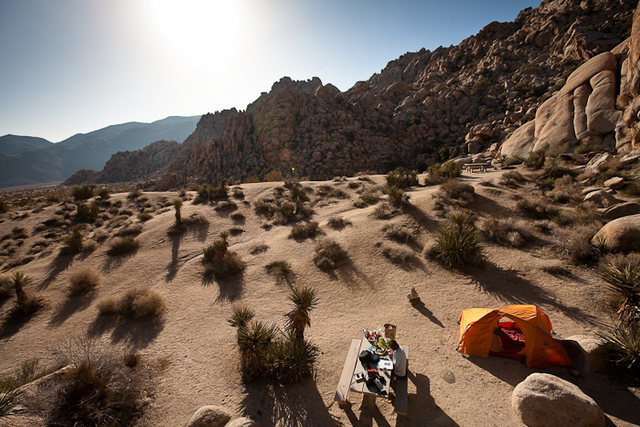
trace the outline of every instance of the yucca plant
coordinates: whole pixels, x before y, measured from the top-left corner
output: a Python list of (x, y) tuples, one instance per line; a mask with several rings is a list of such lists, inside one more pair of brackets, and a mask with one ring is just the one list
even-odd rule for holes
[(23, 288), (31, 282), (31, 278), (20, 272), (15, 272), (12, 276), (11, 280), (12, 286), (14, 289), (16, 297), (16, 303), (11, 311), (10, 316), (14, 318), (27, 318), (35, 313), (45, 305), (46, 301), (40, 297), (28, 295)]
[(297, 383), (312, 375), (315, 363), (319, 354), (318, 348), (309, 341), (297, 339), (290, 335), (286, 340), (272, 343), (269, 347), (267, 357), (273, 374), (280, 383)]
[(175, 209), (175, 225), (179, 227), (182, 223), (181, 212), (182, 202), (183, 204), (182, 199), (176, 199), (173, 201), (173, 205)]
[(610, 290), (622, 298), (617, 314), (618, 318), (624, 321), (635, 321), (640, 320), (640, 266), (629, 263), (617, 265), (611, 262), (603, 267), (600, 273), (601, 277), (607, 284)]
[(231, 317), (227, 319), (229, 325), (238, 329), (245, 329), (250, 321), (254, 319), (255, 315), (255, 311), (244, 304), (236, 304), (232, 306), (232, 313)]
[(286, 326), (293, 337), (298, 340), (304, 340), (304, 331), (306, 327), (311, 325), (310, 318), (310, 312), (318, 305), (318, 298), (314, 289), (310, 287), (295, 287), (291, 289), (288, 299), (293, 303), (294, 307), (290, 312), (285, 315), (287, 319)]
[(617, 364), (622, 365), (628, 369), (636, 372), (640, 372), (640, 324), (634, 322), (626, 324), (620, 324), (616, 325), (611, 333), (607, 336), (608, 342), (614, 357), (613, 361)]
[(19, 272), (15, 272), (12, 277), (12, 283), (16, 296), (16, 300), (18, 305), (23, 305), (28, 299), (27, 295), (23, 288), (24, 286), (28, 285), (31, 281), (31, 279), (23, 273)]
[(15, 399), (22, 393), (16, 389), (11, 389), (3, 387), (0, 390), (0, 418), (8, 416), (17, 414), (23, 411), (24, 407), (15, 403)]
[(241, 362), (243, 370), (246, 376), (250, 378), (256, 378), (265, 374), (268, 369), (267, 356), (268, 347), (275, 338), (276, 330), (275, 326), (266, 324), (259, 321), (252, 321), (247, 328), (238, 328), (238, 344), (241, 355)]
[(480, 237), (474, 226), (469, 222), (469, 218), (463, 214), (454, 214), (449, 218), (449, 223), (444, 225), (437, 229), (435, 238), (436, 242), (435, 246), (433, 250), (435, 257), (444, 265), (448, 268), (458, 268), (470, 264), (479, 264), (483, 258), (482, 246)]

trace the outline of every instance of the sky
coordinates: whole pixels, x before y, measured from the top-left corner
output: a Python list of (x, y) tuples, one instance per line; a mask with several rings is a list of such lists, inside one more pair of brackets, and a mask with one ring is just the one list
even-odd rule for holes
[(56, 143), (78, 133), (86, 133), (109, 125), (131, 121), (149, 122), (174, 115), (197, 115), (233, 107), (243, 109), (283, 76), (304, 80), (316, 76), (344, 91), (382, 69), (390, 61), (405, 53), (457, 44), (492, 21), (512, 21), (523, 8), (539, 6), (539, 1), (521, 0), (425, 0), (421, 1), (385, 0), (0, 0), (0, 134), (35, 135)]

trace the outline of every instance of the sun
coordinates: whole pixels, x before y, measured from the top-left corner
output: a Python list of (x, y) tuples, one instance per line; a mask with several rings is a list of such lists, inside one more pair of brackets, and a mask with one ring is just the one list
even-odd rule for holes
[(144, 10), (150, 29), (160, 40), (163, 45), (174, 53), (190, 58), (207, 55), (214, 55), (221, 58), (233, 53), (246, 32), (246, 17), (242, 0), (146, 0)]

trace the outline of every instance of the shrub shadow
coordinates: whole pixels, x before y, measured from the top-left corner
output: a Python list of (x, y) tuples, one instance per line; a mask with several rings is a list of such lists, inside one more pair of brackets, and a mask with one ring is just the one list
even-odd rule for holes
[(88, 327), (87, 335), (92, 338), (102, 335), (111, 330), (111, 340), (113, 344), (121, 343), (135, 349), (139, 349), (146, 348), (157, 336), (164, 328), (164, 319), (144, 320), (135, 320), (125, 319), (115, 316), (99, 315)]
[(260, 425), (268, 426), (277, 425), (286, 427), (303, 426), (336, 426), (340, 425), (339, 421), (333, 418), (325, 404), (314, 380), (309, 379), (299, 384), (282, 385), (270, 382), (254, 383), (245, 384), (246, 395), (241, 404), (242, 412)]
[(64, 303), (60, 304), (50, 320), (48, 324), (57, 326), (63, 323), (72, 315), (76, 312), (86, 309), (96, 297), (96, 292), (88, 292), (88, 293), (81, 295), (66, 298)]
[(72, 263), (73, 263), (74, 257), (73, 255), (62, 255), (60, 254), (54, 258), (51, 262), (48, 267), (49, 271), (46, 276), (44, 280), (40, 283), (39, 288), (41, 290), (46, 289), (51, 282), (56, 279), (59, 274), (69, 268)]
[(219, 290), (219, 294), (215, 301), (228, 301), (233, 302), (240, 298), (244, 289), (244, 275), (242, 272), (234, 275), (222, 278), (217, 278), (213, 270), (207, 268), (203, 274), (202, 284), (205, 286), (211, 286), (214, 282), (218, 284)]
[(403, 206), (403, 212), (408, 215), (420, 225), (420, 226), (428, 231), (433, 231), (439, 226), (439, 222), (430, 218), (426, 213), (417, 207), (411, 204)]
[(137, 250), (127, 254), (119, 255), (110, 255), (101, 263), (100, 269), (102, 273), (107, 274), (119, 267), (130, 258), (136, 255)]
[(484, 292), (489, 294), (503, 302), (511, 304), (524, 304), (543, 305), (550, 306), (561, 311), (566, 315), (580, 322), (602, 325), (602, 321), (590, 314), (577, 307), (565, 305), (556, 299), (554, 295), (533, 283), (520, 276), (516, 270), (503, 270), (492, 262), (487, 262), (481, 267), (470, 268), (465, 271), (471, 277), (472, 281)]
[(42, 307), (35, 312), (28, 314), (20, 314), (8, 313), (4, 321), (0, 327), (0, 339), (8, 338), (15, 334), (33, 318), (46, 307)]

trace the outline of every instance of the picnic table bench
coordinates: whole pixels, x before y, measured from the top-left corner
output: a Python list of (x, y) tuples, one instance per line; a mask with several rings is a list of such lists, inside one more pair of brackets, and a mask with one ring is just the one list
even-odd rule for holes
[(486, 169), (491, 166), (489, 163), (483, 162), (480, 162), (476, 163), (468, 163), (464, 164), (465, 170), (468, 172), (472, 172), (477, 171), (486, 172)]
[[(354, 374), (358, 372), (365, 372), (365, 370), (360, 362), (359, 357), (361, 351), (368, 349), (370, 343), (364, 338), (362, 339), (352, 339), (347, 355), (336, 391), (334, 399), (340, 405), (345, 405), (348, 401), (348, 395), (350, 391), (355, 391), (363, 394), (363, 401), (375, 401), (375, 397), (383, 397), (388, 398), (388, 394), (385, 396), (379, 393), (370, 392), (365, 382), (358, 383), (354, 381)], [(408, 402), (408, 383), (406, 375), (405, 378), (396, 378), (395, 385), (393, 389), (395, 393), (394, 408), (394, 412), (405, 415), (407, 414)], [(381, 374), (386, 380), (385, 390), (389, 390), (391, 373), (382, 371)], [(408, 347), (402, 347), (407, 357), (407, 364), (409, 359), (409, 351)]]

